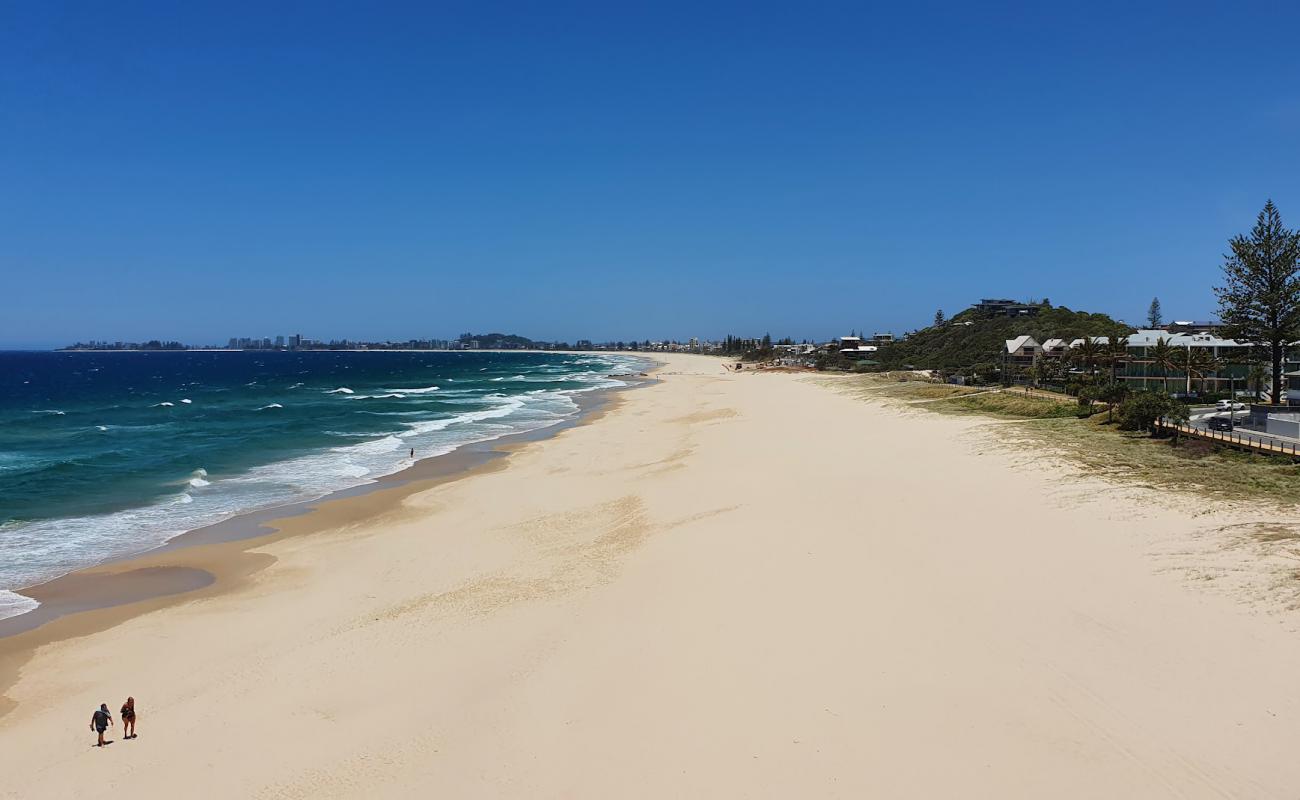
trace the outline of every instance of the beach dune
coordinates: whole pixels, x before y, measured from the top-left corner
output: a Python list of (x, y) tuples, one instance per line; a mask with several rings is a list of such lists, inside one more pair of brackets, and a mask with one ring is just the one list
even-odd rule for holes
[[(905, 411), (857, 399), (806, 375), (726, 373), (717, 359), (668, 355), (655, 383), (620, 395), (605, 412), (455, 480), (330, 501), (266, 540), (180, 549), (105, 570), (166, 566), (205, 570), (216, 580), (187, 594), (65, 617), (35, 631), (0, 640), (0, 797), (31, 798), (128, 793), (133, 797), (1292, 797), (1300, 783), (1300, 717), (1295, 688), (1300, 649), (1294, 615), (1267, 597), (1201, 579), (1238, 562), (1214, 546), (1216, 531), (1253, 521), (1243, 513), (1112, 486), (1047, 458), (1004, 447), (998, 423)], [(129, 693), (139, 703), (139, 738), (96, 751), (86, 721), (101, 701), (116, 709)]]

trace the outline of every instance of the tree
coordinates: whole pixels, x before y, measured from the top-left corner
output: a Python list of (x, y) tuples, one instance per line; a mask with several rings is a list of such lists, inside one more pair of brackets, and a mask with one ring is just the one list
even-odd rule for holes
[(1147, 313), (1147, 317), (1150, 329), (1160, 329), (1163, 323), (1161, 305), (1158, 297), (1153, 297)]
[(1093, 375), (1100, 356), (1100, 349), (1093, 336), (1084, 336), (1076, 347), (1071, 350), (1070, 358), (1075, 363), (1085, 367), (1089, 375)]
[(1103, 361), (1109, 366), (1110, 378), (1111, 382), (1115, 382), (1117, 378), (1118, 367), (1128, 359), (1128, 337), (1115, 334), (1110, 334), (1102, 351)]
[(1164, 337), (1158, 337), (1155, 344), (1151, 349), (1150, 354), (1153, 364), (1161, 370), (1163, 389), (1168, 395), (1168, 375), (1169, 371), (1177, 368), (1176, 357), (1176, 348), (1170, 345), (1169, 340)]
[(1259, 215), (1250, 236), (1239, 235), (1230, 240), (1231, 253), (1226, 255), (1223, 266), (1225, 284), (1214, 289), (1219, 301), (1219, 317), (1225, 324), (1224, 337), (1267, 347), (1270, 353), (1272, 383), (1271, 402), (1281, 404), (1282, 368), (1287, 344), (1300, 336), (1300, 233), (1286, 229), (1275, 205), (1269, 200)]
[(942, 309), (940, 309), (935, 312), (933, 327), (939, 327), (945, 324), (946, 318)]
[(1256, 403), (1260, 401), (1264, 386), (1267, 379), (1267, 371), (1264, 366), (1263, 362), (1257, 361), (1250, 365), (1247, 377), (1247, 382)]
[(1108, 404), (1107, 413), (1107, 424), (1112, 423), (1115, 407), (1123, 402), (1129, 394), (1128, 388), (1124, 383), (1112, 380), (1096, 387), (1096, 397)]
[(1187, 408), (1184, 404), (1163, 393), (1147, 390), (1131, 393), (1123, 402), (1120, 408), (1120, 429), (1146, 431), (1151, 430), (1156, 420), (1163, 418), (1171, 422), (1187, 420)]
[(1176, 368), (1185, 373), (1186, 386), (1185, 391), (1187, 395), (1191, 394), (1194, 379), (1198, 381), (1204, 390), (1204, 378), (1207, 372), (1212, 371), (1218, 367), (1218, 362), (1209, 351), (1204, 348), (1187, 347), (1175, 348), (1174, 364)]

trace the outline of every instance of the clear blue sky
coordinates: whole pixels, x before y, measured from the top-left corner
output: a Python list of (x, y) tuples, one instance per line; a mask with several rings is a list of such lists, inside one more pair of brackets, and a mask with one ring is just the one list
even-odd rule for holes
[(1247, 229), (1268, 197), (1300, 228), (1300, 6), (1294, 3), (1112, 4), (733, 3), (63, 3), (0, 3), (0, 346), (59, 345), (74, 339), (177, 338), (197, 344), (243, 334), (409, 338), (501, 329), (541, 338), (678, 338), (744, 333), (823, 337), (853, 329), (902, 331), (927, 324), (937, 307), (953, 313), (982, 296), (1034, 297), (1138, 321), (1157, 294), (1169, 319), (1209, 316), (1227, 237)]

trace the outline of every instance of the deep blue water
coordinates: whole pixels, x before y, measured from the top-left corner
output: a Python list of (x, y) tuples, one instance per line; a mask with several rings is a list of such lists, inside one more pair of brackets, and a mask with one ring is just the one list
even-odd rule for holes
[(30, 608), (31, 603), (9, 592), (109, 558), (150, 549), (183, 532), (242, 512), (316, 497), (408, 467), (410, 447), (419, 459), (443, 454), (463, 445), (555, 424), (577, 413), (574, 394), (621, 384), (614, 375), (642, 369), (641, 359), (617, 356), (527, 353), (419, 352), (0, 352), (0, 617)]

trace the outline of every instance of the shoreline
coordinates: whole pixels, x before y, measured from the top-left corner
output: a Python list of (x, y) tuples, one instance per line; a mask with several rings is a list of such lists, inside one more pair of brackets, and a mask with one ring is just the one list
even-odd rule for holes
[[(324, 508), (336, 513), (340, 505), (356, 500), (357, 515), (343, 515), (354, 523), (396, 507), (409, 495), (489, 470), (519, 448), (551, 438), (570, 428), (596, 421), (619, 401), (619, 394), (652, 384), (663, 362), (651, 361), (643, 375), (612, 375), (628, 384), (577, 394), (573, 398), (579, 409), (572, 417), (545, 427), (469, 444), (445, 454), (418, 459), (408, 466), (365, 483), (331, 492), (321, 497), (244, 512), (180, 534), (150, 550), (111, 559), (14, 591), (41, 604), (30, 611), (0, 620), (0, 718), (6, 711), (2, 693), (7, 686), (6, 660), (30, 645), (13, 643), (26, 634), (36, 634), (59, 621), (95, 612), (122, 611), (96, 631), (202, 592), (206, 596), (223, 590), (228, 579), (254, 573), (267, 564), (242, 566), (231, 562), (241, 560), (238, 553), (218, 553), (214, 551), (233, 547), (241, 553), (285, 537), (313, 533), (312, 516)], [(90, 631), (75, 631), (38, 639), (44, 645)], [(200, 565), (185, 564), (184, 554), (193, 553)], [(380, 494), (386, 502), (361, 502)], [(137, 604), (144, 604), (134, 613), (126, 613)]]
[[(900, 411), (796, 375), (729, 374), (717, 359), (671, 358), (645, 391), (619, 393), (592, 424), (580, 424), (423, 492), (419, 482), (345, 499), (287, 520), (274, 536), (163, 552), (145, 567), (203, 566), (219, 580), (187, 594), (76, 614), (0, 644), (82, 632), (0, 663), (6, 682), (0, 745), (12, 761), (0, 797), (69, 797), (88, 786), (162, 800), (195, 785), (213, 797), (502, 797), (824, 796), (1155, 797), (1288, 796), (1300, 773), (1287, 748), (1300, 724), (1292, 665), (1300, 661), (1300, 606), (1291, 603), (1294, 563), (1261, 550), (1283, 534), (1268, 516), (1212, 503), (1199, 508), (1139, 485), (1120, 489), (1048, 455), (1027, 456), (988, 420)], [(93, 749), (84, 714), (129, 694), (141, 707), (141, 739)], [(131, 583), (183, 576), (139, 572)]]

